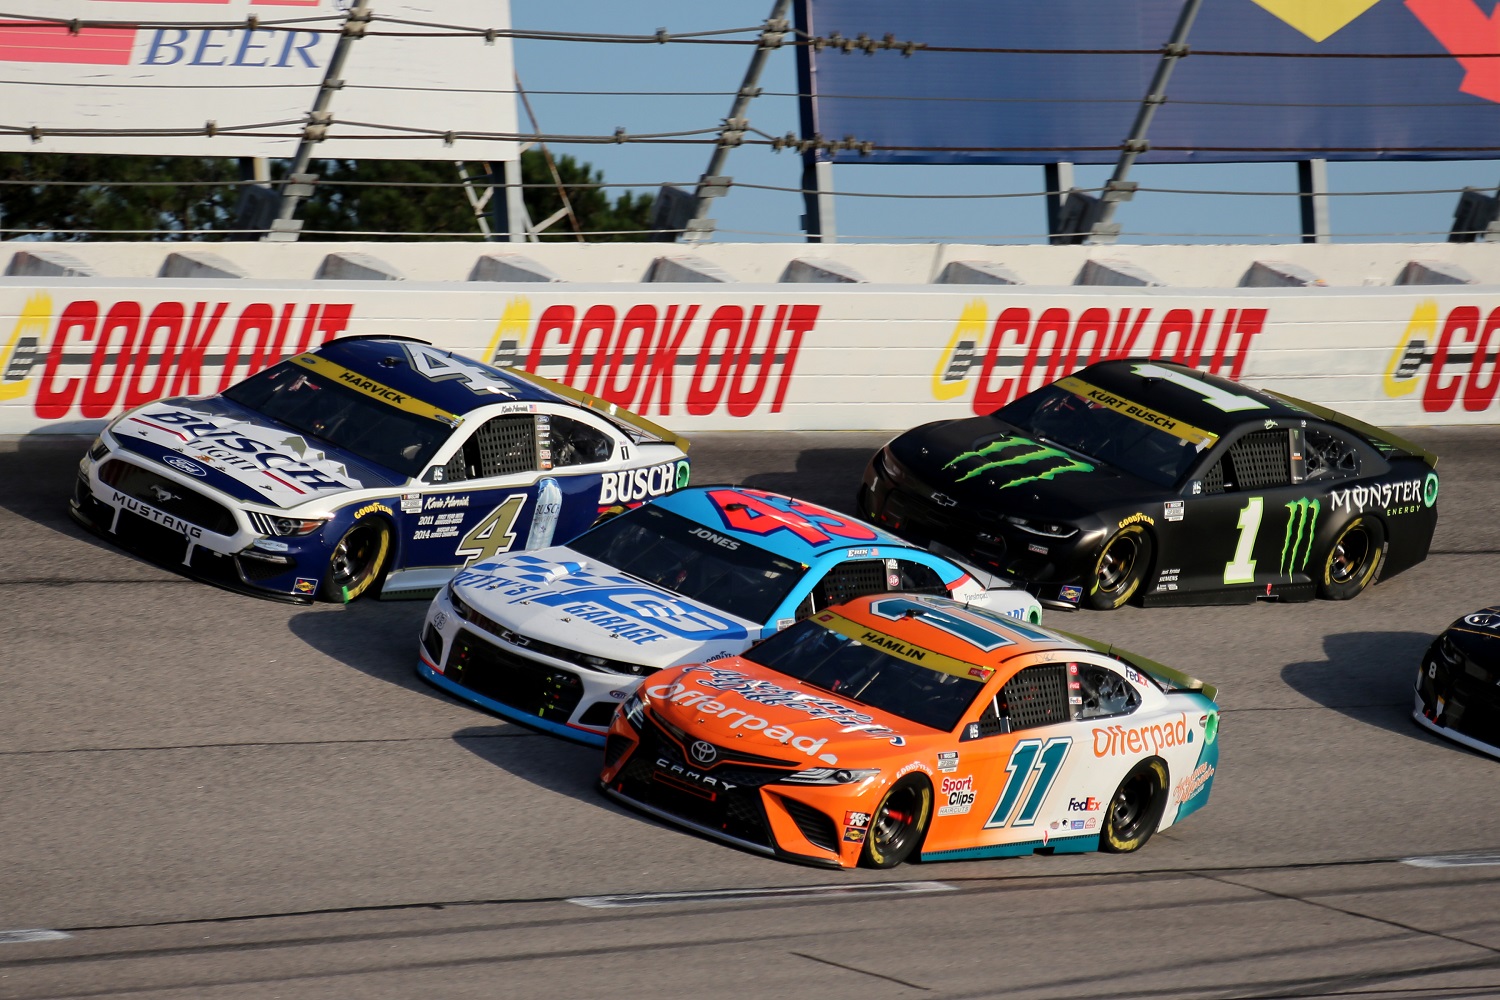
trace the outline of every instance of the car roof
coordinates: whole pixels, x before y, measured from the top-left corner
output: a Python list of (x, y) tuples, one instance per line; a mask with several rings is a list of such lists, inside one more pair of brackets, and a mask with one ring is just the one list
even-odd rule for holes
[[(872, 547), (897, 547), (910, 551), (922, 551), (894, 535), (850, 515), (781, 494), (730, 485), (704, 486), (683, 489), (657, 499), (652, 503), (727, 535), (807, 565), (822, 557), (839, 551)], [(769, 530), (757, 530), (739, 525), (769, 526)]]
[(1090, 652), (1085, 646), (1048, 629), (943, 597), (912, 594), (873, 594), (841, 602), (812, 617), (821, 621), (825, 615), (837, 615), (863, 628), (897, 639), (907, 648), (896, 652), (905, 659), (922, 662), (921, 652), (936, 654), (933, 659), (945, 658), (1011, 672), (1003, 663), (1023, 655), (1057, 649), (1082, 656)]
[[(462, 415), (484, 406), (508, 401), (531, 402), (559, 402), (563, 400), (540, 386), (468, 357), (435, 348), (425, 342), (411, 338), (378, 335), (341, 337), (326, 342), (313, 352), (321, 358), (449, 413)], [(407, 347), (459, 361), (467, 367), (480, 369), (486, 376), (508, 387), (504, 392), (471, 387), (461, 378), (432, 378), (413, 367), (412, 354)]]
[[(1241, 383), (1200, 371), (1178, 363), (1153, 358), (1127, 358), (1100, 362), (1077, 371), (1070, 377), (1220, 437), (1245, 424), (1270, 419), (1306, 419), (1311, 415), (1276, 396)], [(1210, 401), (1214, 393), (1231, 395), (1250, 402), (1247, 408), (1228, 410)], [(1194, 383), (1203, 383), (1209, 391), (1197, 391), (1189, 386)]]

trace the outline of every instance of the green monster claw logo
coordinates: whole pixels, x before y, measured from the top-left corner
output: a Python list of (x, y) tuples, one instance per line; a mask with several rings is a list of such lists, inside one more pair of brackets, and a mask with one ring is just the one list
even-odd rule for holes
[[(1007, 435), (997, 439), (977, 450), (962, 453), (945, 465), (945, 470), (969, 459), (983, 459), (982, 463), (963, 474), (957, 481), (962, 482), (994, 469), (1059, 459), (1065, 462), (1032, 475), (1022, 476), (1001, 484), (998, 488), (1003, 489), (1039, 480), (1050, 480), (1061, 474), (1072, 472), (1093, 472), (1095, 466), (1076, 459), (1062, 450), (1036, 442), (1024, 437)], [(1030, 449), (1007, 458), (990, 458), (1015, 448)]]
[[(1285, 505), (1289, 512), (1281, 556), (1280, 569), (1281, 575), (1290, 577), (1295, 570), (1305, 570), (1310, 559), (1313, 539), (1320, 511), (1319, 500), (1305, 497)], [(1300, 551), (1300, 566), (1297, 560)]]

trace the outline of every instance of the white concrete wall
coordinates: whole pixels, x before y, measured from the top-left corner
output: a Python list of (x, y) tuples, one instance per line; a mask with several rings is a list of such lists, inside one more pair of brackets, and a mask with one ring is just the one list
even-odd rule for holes
[[(166, 395), (212, 391), (331, 336), (364, 333), (408, 334), (486, 361), (518, 364), (615, 400), (679, 431), (737, 429), (890, 429), (988, 410), (1098, 357), (1160, 355), (1328, 405), (1379, 424), (1492, 423), (1500, 419), (1500, 249), (1494, 245), (1177, 247), (1057, 247), (570, 244), (5, 244), (0, 287), (0, 433), (90, 431), (123, 408)], [(971, 261), (1020, 284), (940, 284), (951, 261)], [(528, 273), (560, 280), (466, 281), (483, 255), (500, 255), (491, 273)], [(659, 273), (705, 280), (642, 281)], [(1445, 284), (1395, 284), (1402, 276)]]

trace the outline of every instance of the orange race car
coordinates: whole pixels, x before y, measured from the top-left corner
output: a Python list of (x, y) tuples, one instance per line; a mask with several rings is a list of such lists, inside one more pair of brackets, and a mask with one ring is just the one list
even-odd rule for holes
[(1150, 661), (940, 597), (885, 594), (859, 598), (810, 617), (734, 657), (659, 671), (622, 704), (609, 730), (601, 786), (607, 794), (650, 815), (757, 852), (827, 867), (892, 867), (913, 856), (928, 860), (1014, 856), (1038, 852), (1131, 851), (1207, 803), (1218, 759), (1216, 689)]

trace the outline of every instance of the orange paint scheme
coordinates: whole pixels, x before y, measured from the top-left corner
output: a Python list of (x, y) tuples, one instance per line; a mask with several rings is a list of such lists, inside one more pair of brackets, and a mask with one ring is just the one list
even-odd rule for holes
[(888, 866), (919, 855), (925, 860), (1111, 849), (1128, 851), (1205, 803), (1217, 763), (1217, 706), (1187, 679), (1152, 677), (1125, 658), (1099, 653), (1049, 630), (931, 596), (879, 595), (850, 601), (787, 629), (739, 656), (660, 672), (648, 679), (612, 722), (600, 784), (608, 794), (638, 809), (750, 850), (828, 867)]

